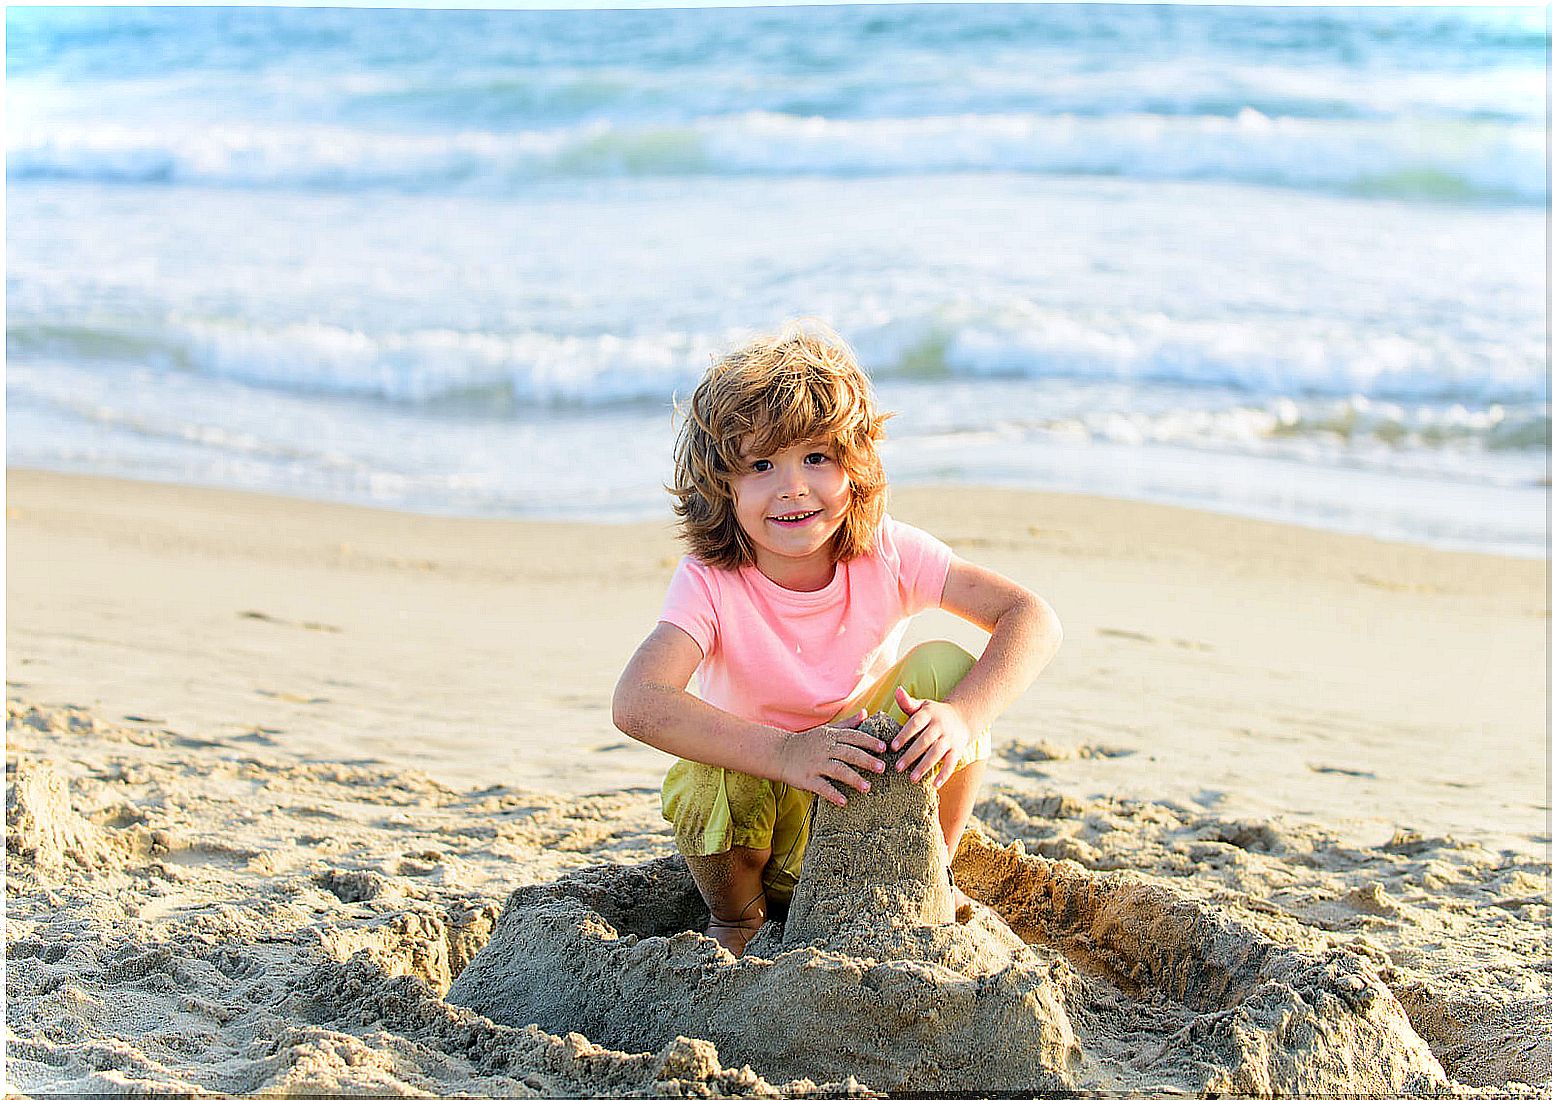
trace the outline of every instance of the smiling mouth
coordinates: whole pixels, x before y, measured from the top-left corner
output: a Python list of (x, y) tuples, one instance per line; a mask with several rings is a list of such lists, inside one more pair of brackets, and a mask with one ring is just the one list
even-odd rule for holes
[(773, 522), (784, 523), (795, 523), (800, 522), (818, 514), (820, 510), (814, 510), (800, 513), (794, 513), (782, 516), (775, 516), (769, 517)]

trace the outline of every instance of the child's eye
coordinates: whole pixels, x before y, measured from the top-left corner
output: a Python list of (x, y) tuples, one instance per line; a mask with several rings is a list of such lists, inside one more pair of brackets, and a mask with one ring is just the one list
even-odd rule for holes
[(817, 465), (829, 461), (829, 456), (821, 452), (814, 452), (805, 456), (805, 461), (811, 464)]
[(755, 472), (764, 472), (772, 468), (772, 464), (769, 460), (761, 459), (757, 459), (750, 463), (751, 469)]

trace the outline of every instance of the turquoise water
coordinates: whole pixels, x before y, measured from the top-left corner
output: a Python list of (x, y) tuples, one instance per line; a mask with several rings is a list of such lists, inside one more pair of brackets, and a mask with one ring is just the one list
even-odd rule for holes
[(1546, 473), (1545, 18), (1543, 9), (917, 6), (570, 12), (219, 8), (7, 9), (8, 461), (459, 513), (626, 517), (666, 514), (671, 404), (719, 349), (794, 314), (822, 316), (853, 341), (896, 417), (888, 462), (896, 481), (1016, 484), (1144, 497), (1440, 544), (1542, 552)]

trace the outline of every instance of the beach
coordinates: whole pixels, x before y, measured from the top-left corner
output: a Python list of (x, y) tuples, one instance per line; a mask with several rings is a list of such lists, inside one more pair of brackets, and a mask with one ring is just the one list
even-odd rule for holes
[[(1541, 8), (970, 3), (569, 10), (10, 6), (6, 18), (7, 825), (5, 1083), (12, 1094), (822, 1095), (967, 1093), (1552, 1096), (1547, 759), (1546, 11)], [(1066, 631), (1057, 659), (996, 724), (985, 786), (950, 867), (920, 787), (873, 791), (846, 821), (817, 806), (801, 895), (736, 960), (695, 930), (709, 918), (657, 806), (667, 758), (614, 729), (613, 684), (655, 619), (680, 553), (667, 497), (681, 409), (711, 362), (793, 318), (816, 318), (848, 342), (886, 412), (890, 511), (1049, 600)], [(912, 622), (906, 644), (944, 637), (980, 653), (985, 634), (936, 609)]]
[[(429, 516), (258, 494), (10, 468), (7, 479), (7, 1089), (17, 1092), (223, 1091), (815, 1093), (854, 1087), (841, 1080), (772, 1080), (679, 1048), (607, 1049), (587, 1039), (501, 1026), (441, 1000), (449, 984), (490, 936), (509, 893), (597, 864), (632, 865), (673, 853), (656, 792), (668, 759), (613, 729), (609, 700), (616, 675), (652, 624), (680, 549), (665, 521), (606, 524)], [(1066, 641), (1056, 661), (994, 727), (994, 760), (973, 823), (985, 839), (1090, 875), (1127, 877), (1290, 949), (1355, 953), (1395, 998), (1449, 1083), (1514, 1093), (1552, 1090), (1552, 1026), (1548, 1025), (1544, 561), (1438, 550), (1153, 504), (1008, 489), (907, 487), (893, 492), (890, 512), (1046, 596), (1063, 620)], [(946, 636), (978, 652), (985, 635), (938, 611), (917, 619), (906, 642)], [(1109, 1078), (1115, 1088), (1178, 1086), (1178, 1067)]]

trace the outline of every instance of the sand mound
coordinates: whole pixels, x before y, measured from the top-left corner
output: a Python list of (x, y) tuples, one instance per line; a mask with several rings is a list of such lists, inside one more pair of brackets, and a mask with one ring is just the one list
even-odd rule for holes
[(1011, 765), (1031, 764), (1080, 760), (1106, 759), (1132, 755), (1134, 750), (1100, 744), (1082, 743), (1072, 744), (1060, 743), (1044, 738), (1034, 740), (1014, 739), (1007, 742), (1000, 747), (998, 754)]
[(49, 877), (71, 870), (79, 871), (105, 865), (115, 857), (118, 847), (95, 826), (72, 808), (67, 780), (47, 764), (25, 761), (18, 763), (9, 778), (6, 809), (6, 844), (10, 871), (22, 870)]
[[(1315, 955), (1288, 948), (1204, 905), (1158, 885), (1026, 854), (1018, 844), (1003, 848), (972, 830), (962, 843), (955, 864), (963, 889), (995, 908), (1024, 939), (1060, 950), (1084, 975), (1089, 1026), (1102, 1034), (1132, 1034), (1131, 1050), (1151, 1044), (1151, 1052), (1127, 1059), (1131, 1068), (1158, 1071), (1166, 1083), (1211, 1090), (1265, 1094), (1308, 1093), (1363, 1095), (1430, 1093), (1446, 1087), (1445, 1073), (1389, 989), (1365, 959), (1338, 949)], [(1164, 1033), (1150, 1026), (1143, 1008), (1163, 997), (1181, 1008)]]
[(1357, 955), (1334, 951), (1315, 956), (1295, 951), (1165, 888), (1034, 857), (971, 833), (954, 865), (966, 890), (996, 909), (956, 925), (936, 820), (936, 794), (890, 770), (869, 797), (853, 797), (843, 809), (817, 802), (810, 844), (786, 924), (768, 923), (740, 961), (694, 931), (705, 915), (683, 863), (674, 856), (634, 869), (601, 868), (512, 894), (489, 945), (454, 982), (447, 999), (508, 1026), (579, 1032), (622, 1051), (659, 1049), (683, 1035), (711, 1042), (718, 1058), (774, 1079), (855, 1077), (866, 1086), (887, 1089), (981, 1089), (1149, 1086), (1253, 1093), (1431, 1093), (1447, 1086), (1443, 1071), (1379, 976)]
[[(1545, 982), (1524, 982), (1523, 976), (1476, 968), (1471, 972), (1455, 975), (1456, 980), (1447, 985), (1411, 975), (1398, 975), (1387, 980), (1418, 1032), (1429, 1040), (1430, 1045), (1453, 1078), (1479, 1086), (1505, 1086), (1517, 1083), (1541, 1083), (1543, 1096), (1552, 1096), (1552, 997), (1545, 993)], [(1544, 976), (1550, 969), (1544, 952), (1537, 966)]]
[[(784, 929), (773, 929), (784, 946), (809, 943), (894, 958), (908, 950), (899, 940), (917, 928), (949, 925), (954, 921), (954, 905), (941, 834), (936, 826), (937, 796), (932, 786), (915, 783), (893, 766), (898, 754), (885, 754), (888, 765), (866, 796), (852, 796), (842, 808), (816, 799), (809, 845)], [(887, 715), (877, 715), (862, 728), (886, 741), (900, 729)]]
[[(1064, 973), (992, 921), (955, 925), (933, 791), (891, 770), (866, 797), (852, 797), (845, 808), (817, 802), (811, 839), (787, 925), (769, 922), (739, 960), (696, 931), (706, 914), (681, 860), (673, 856), (635, 871), (597, 868), (586, 876), (513, 893), (489, 945), (453, 984), (447, 998), (511, 1027), (535, 1024), (551, 1032), (577, 1031), (623, 1050), (655, 1050), (683, 1036), (710, 1041), (720, 1060), (774, 1079), (838, 1080), (853, 1074), (867, 1086), (892, 1089), (994, 1088), (1015, 1081), (1026, 1087), (1062, 1088), (1076, 1050), (1059, 986)], [(887, 738), (897, 728), (884, 717), (874, 731)], [(601, 884), (611, 899), (594, 909)]]

